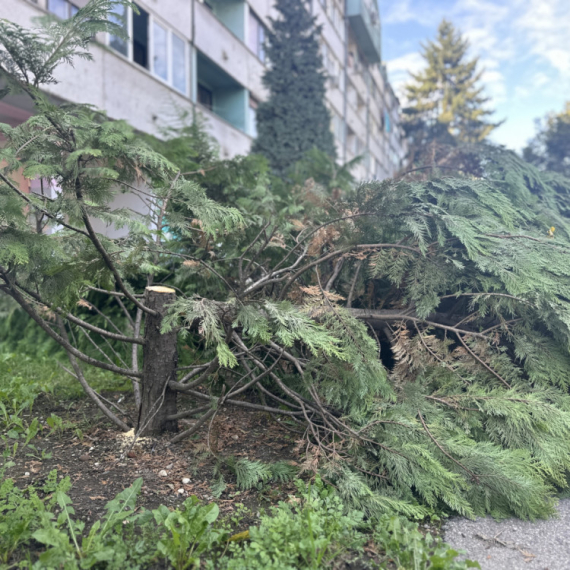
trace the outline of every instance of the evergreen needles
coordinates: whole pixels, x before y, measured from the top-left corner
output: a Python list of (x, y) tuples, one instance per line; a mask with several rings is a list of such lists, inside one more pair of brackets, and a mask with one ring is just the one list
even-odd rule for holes
[[(42, 69), (33, 49), (28, 62), (14, 37), (29, 33), (0, 21), (1, 73), (35, 102), (37, 114), (19, 127), (0, 126), (6, 142), (0, 153), (0, 290), (10, 296), (48, 336), (67, 350), (72, 374), (109, 420), (125, 431), (136, 421), (137, 435), (178, 430), (178, 418), (196, 416), (193, 426), (175, 436), (173, 443), (211, 426), (221, 408), (241, 408), (272, 414), (296, 434), (302, 472), (322, 472), (343, 498), (371, 516), (390, 510), (421, 517), (431, 508), (445, 508), (469, 516), (490, 512), (497, 516), (544, 517), (554, 513), (554, 490), (566, 485), (570, 463), (570, 402), (567, 394), (570, 365), (570, 267), (569, 180), (541, 172), (504, 149), (480, 144), (457, 146), (450, 153), (434, 152), (429, 168), (390, 181), (370, 182), (339, 192), (323, 169), (318, 184), (313, 177), (279, 194), (267, 182), (265, 167), (254, 161), (219, 162), (202, 136), (164, 143), (169, 159), (147, 145), (126, 125), (83, 106), (54, 106), (42, 95), (28, 75), (13, 71), (12, 60), (25, 69)], [(110, 409), (84, 379), (84, 363), (130, 378), (140, 415), (134, 422), (120, 409)], [(69, 38), (69, 50), (77, 49), (98, 23), (97, 9), (108, 9), (106, 0), (92, 0), (88, 10), (35, 34)], [(240, 459), (230, 466), (243, 486), (291, 476), (286, 470)], [(186, 156), (181, 146), (192, 138), (213, 172), (200, 186), (200, 168), (182, 169), (201, 155), (192, 147)], [(57, 187), (57, 192), (24, 193), (13, 178), (20, 168), (43, 189)], [(146, 205), (139, 215), (117, 207), (117, 198), (127, 191)], [(325, 114), (312, 110), (317, 121), (312, 132), (330, 140)], [(299, 1), (293, 11), (306, 34), (310, 21)], [(284, 168), (306, 147), (295, 146), (275, 168)], [(177, 335), (184, 336), (184, 365), (178, 366)], [(176, 399), (189, 398), (191, 408), (179, 414)], [(276, 22), (276, 35), (286, 30), (285, 20)], [(58, 51), (60, 61), (68, 61), (68, 48)], [(303, 38), (313, 50), (314, 37)]]
[(265, 155), (275, 173), (282, 176), (312, 148), (317, 148), (332, 157), (336, 154), (333, 136), (330, 127), (330, 113), (325, 105), (326, 80), (318, 43), (318, 29), (303, 0), (277, 0), (275, 7), (280, 16), (272, 21), (272, 28), (268, 33), (267, 55), (271, 64), (265, 73), (263, 81), (269, 92), (268, 100), (260, 103), (257, 110), (257, 127), (258, 135), (253, 145), (253, 151)]

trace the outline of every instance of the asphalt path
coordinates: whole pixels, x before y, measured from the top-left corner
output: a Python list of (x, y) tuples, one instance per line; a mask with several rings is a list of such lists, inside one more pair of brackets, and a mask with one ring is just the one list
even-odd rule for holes
[(467, 551), (466, 558), (478, 561), (483, 570), (570, 570), (570, 499), (562, 499), (557, 508), (560, 517), (532, 522), (513, 519), (498, 521), (488, 517), (473, 521), (462, 518), (452, 518), (444, 525), (443, 532), (445, 541), (455, 548)]

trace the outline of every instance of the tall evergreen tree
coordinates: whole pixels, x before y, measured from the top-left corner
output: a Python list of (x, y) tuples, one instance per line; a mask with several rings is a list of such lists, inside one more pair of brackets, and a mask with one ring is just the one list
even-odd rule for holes
[(404, 126), (412, 141), (411, 149), (417, 151), (430, 142), (453, 144), (460, 142), (474, 143), (484, 140), (500, 123), (493, 123), (486, 120), (493, 112), (485, 106), (489, 99), (482, 94), (484, 89), (480, 84), (482, 72), (477, 70), (478, 58), (467, 60), (469, 43), (453, 25), (444, 19), (439, 26), (436, 40), (423, 45), (422, 55), (428, 66), (418, 74), (412, 74), (413, 81), (406, 86), (406, 96), (410, 105), (404, 109)]
[(315, 147), (331, 156), (335, 156), (334, 140), (330, 128), (330, 114), (325, 105), (326, 80), (317, 38), (320, 30), (306, 8), (302, 0), (277, 0), (276, 8), (281, 17), (272, 20), (272, 29), (268, 34), (267, 54), (271, 64), (265, 73), (263, 80), (269, 91), (269, 99), (259, 105), (257, 116), (258, 137), (253, 146), (253, 151), (265, 155), (276, 173), (282, 174), (309, 150)]
[(570, 177), (570, 100), (565, 104), (565, 108), (561, 113), (549, 115), (541, 125), (539, 121), (539, 126), (537, 135), (523, 151), (524, 158), (540, 168), (562, 173), (566, 176)]

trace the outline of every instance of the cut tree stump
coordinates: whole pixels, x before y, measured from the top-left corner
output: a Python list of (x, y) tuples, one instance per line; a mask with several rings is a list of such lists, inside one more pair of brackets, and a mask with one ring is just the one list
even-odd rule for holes
[(165, 431), (172, 432), (178, 431), (178, 420), (167, 420), (166, 418), (177, 413), (177, 393), (168, 387), (168, 382), (176, 380), (176, 370), (178, 361), (177, 342), (177, 330), (162, 334), (161, 330), (162, 320), (168, 309), (168, 306), (176, 300), (176, 293), (174, 289), (162, 286), (148, 286), (145, 291), (145, 303), (148, 308), (154, 310), (158, 315), (145, 314), (143, 357), (143, 375), (141, 385), (141, 406), (137, 431), (141, 436), (148, 435), (156, 435)]

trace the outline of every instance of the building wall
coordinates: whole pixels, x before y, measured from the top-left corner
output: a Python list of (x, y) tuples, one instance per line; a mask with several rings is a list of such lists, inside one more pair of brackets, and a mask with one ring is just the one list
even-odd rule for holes
[[(160, 128), (176, 120), (176, 109), (197, 109), (205, 116), (208, 130), (219, 142), (222, 156), (229, 157), (248, 152), (255, 133), (254, 110), (256, 102), (264, 100), (268, 94), (261, 81), (265, 66), (262, 49), (252, 45), (252, 38), (261, 37), (275, 15), (273, 0), (148, 0), (147, 0), (136, 2), (148, 17), (149, 42), (147, 49), (131, 14), (126, 14), (127, 30), (133, 41), (124, 46), (124, 56), (111, 46), (111, 38), (102, 33), (92, 47), (93, 61), (76, 60), (73, 66), (62, 66), (57, 72), (59, 83), (45, 89), (58, 99), (91, 104), (106, 111), (111, 118), (126, 120), (138, 130), (160, 135)], [(307, 5), (322, 27), (321, 44), (325, 68), (328, 74), (327, 104), (330, 108), (339, 162), (348, 161), (362, 154), (364, 158), (355, 171), (356, 178), (383, 178), (391, 176), (400, 168), (405, 151), (399, 120), (399, 105), (380, 62), (369, 62), (363, 52), (366, 47), (346, 11), (362, 9), (377, 19), (375, 0), (308, 0)], [(49, 11), (70, 14), (73, 6), (83, 6), (86, 0), (1, 0), (0, 17), (31, 27), (33, 18)], [(379, 21), (372, 38), (379, 41)], [(145, 59), (146, 68), (140, 64)]]

